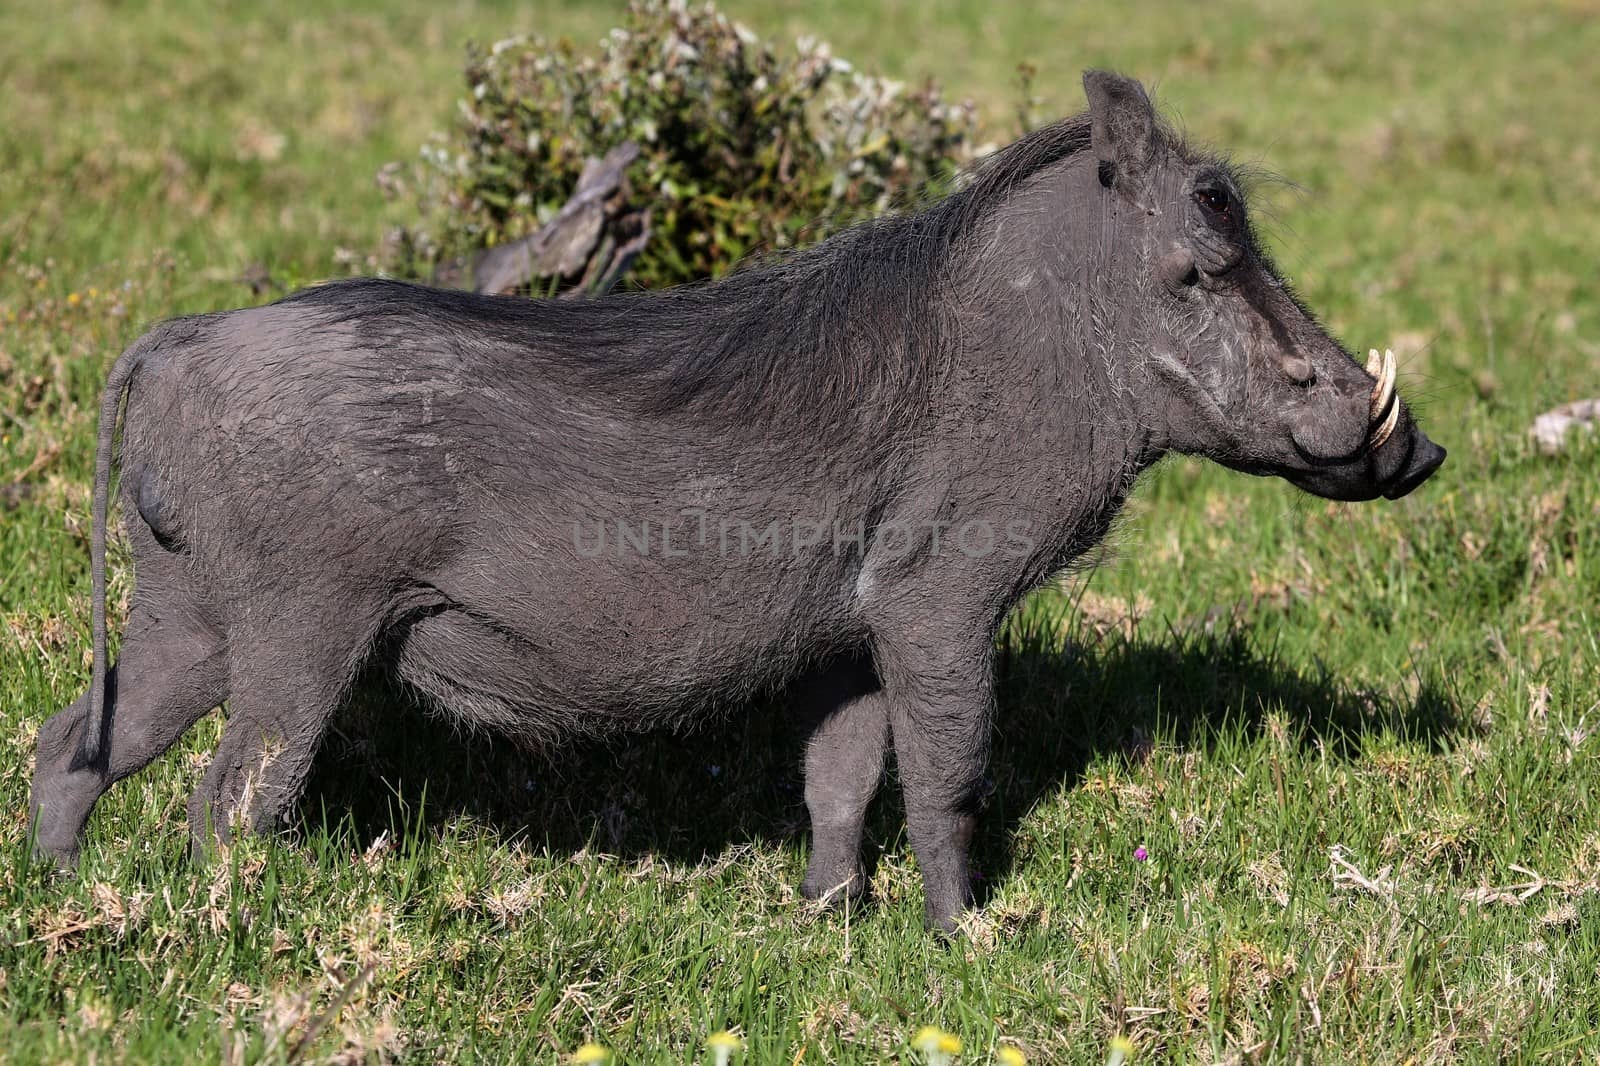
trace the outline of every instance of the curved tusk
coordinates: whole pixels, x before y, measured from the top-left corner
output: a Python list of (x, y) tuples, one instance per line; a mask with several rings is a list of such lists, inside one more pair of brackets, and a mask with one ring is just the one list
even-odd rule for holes
[(1382, 371), (1382, 360), (1376, 348), (1370, 349), (1365, 368), (1367, 373), (1374, 378), (1378, 378)]
[(1375, 450), (1380, 447), (1389, 439), (1397, 425), (1400, 408), (1399, 402), (1395, 401), (1390, 405), (1388, 414), (1384, 421), (1378, 428), (1373, 435), (1370, 447)]
[[(1384, 413), (1394, 394), (1397, 370), (1395, 358), (1391, 350), (1386, 349), (1380, 361), (1374, 349), (1370, 357), (1368, 369), (1378, 380), (1371, 397), (1369, 408), (1370, 419), (1374, 421)], [(1373, 370), (1374, 360), (1380, 364)]]
[[(1375, 450), (1388, 440), (1397, 425), (1400, 407), (1395, 391), (1397, 365), (1392, 350), (1385, 349), (1379, 369), (1375, 375), (1378, 379), (1370, 404), (1370, 419), (1375, 420), (1381, 415), (1386, 416), (1372, 436), (1371, 447)], [(1375, 348), (1369, 357), (1369, 369), (1378, 356)]]

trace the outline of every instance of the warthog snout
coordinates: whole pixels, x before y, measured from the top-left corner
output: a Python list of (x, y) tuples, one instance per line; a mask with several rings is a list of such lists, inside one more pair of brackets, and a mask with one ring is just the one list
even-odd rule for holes
[(1413, 445), (1409, 459), (1405, 464), (1399, 476), (1387, 484), (1383, 492), (1385, 497), (1392, 500), (1401, 498), (1426, 481), (1443, 463), (1447, 455), (1445, 449), (1429, 439), (1419, 431), (1413, 433)]
[[(1443, 462), (1447, 453), (1420, 430), (1396, 388), (1397, 366), (1393, 351), (1370, 350), (1363, 374), (1353, 365), (1339, 367), (1340, 380), (1331, 398), (1299, 408), (1290, 422), (1290, 435), (1299, 458), (1307, 469), (1287, 472), (1286, 476), (1300, 487), (1326, 497), (1345, 500), (1398, 499), (1420, 486)], [(1343, 365), (1351, 362), (1341, 354), (1335, 358)]]

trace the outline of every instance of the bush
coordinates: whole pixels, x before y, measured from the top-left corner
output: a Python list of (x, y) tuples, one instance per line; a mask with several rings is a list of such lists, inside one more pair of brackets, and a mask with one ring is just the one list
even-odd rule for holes
[(517, 37), (469, 53), (460, 121), (447, 142), (430, 145), (410, 170), (392, 163), (379, 178), (387, 192), (415, 204), (420, 221), (393, 233), (387, 261), (398, 274), (426, 275), (441, 263), (525, 236), (553, 217), (573, 192), (585, 162), (631, 139), (641, 150), (629, 170), (628, 207), (650, 209), (651, 237), (631, 269), (635, 283), (651, 288), (721, 275), (749, 254), (807, 244), (947, 183), (971, 156), (975, 125), (972, 104), (946, 105), (932, 82), (915, 92), (887, 79), (864, 74), (832, 55), (827, 45), (803, 38), (789, 55), (707, 6), (690, 8), (680, 0), (633, 0), (624, 25), (601, 42), (598, 56), (580, 53), (569, 43)]

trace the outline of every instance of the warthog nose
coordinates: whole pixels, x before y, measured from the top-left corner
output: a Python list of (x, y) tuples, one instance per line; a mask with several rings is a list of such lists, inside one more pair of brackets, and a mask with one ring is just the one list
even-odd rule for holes
[(1383, 490), (1383, 495), (1390, 500), (1398, 499), (1408, 494), (1425, 481), (1442, 465), (1447, 456), (1446, 450), (1420, 434), (1409, 461), (1399, 476)]

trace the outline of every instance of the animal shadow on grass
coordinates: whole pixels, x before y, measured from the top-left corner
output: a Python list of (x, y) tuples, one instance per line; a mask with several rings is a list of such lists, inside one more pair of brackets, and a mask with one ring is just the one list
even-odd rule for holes
[[(301, 812), (308, 826), (345, 824), (361, 848), (382, 835), (434, 830), (463, 817), (558, 856), (589, 848), (626, 858), (695, 863), (715, 856), (731, 844), (800, 842), (808, 831), (799, 763), (804, 739), (779, 697), (689, 735), (649, 734), (606, 743), (580, 743), (547, 757), (527, 753), (487, 735), (465, 735), (396, 692), (373, 689), (363, 694), (333, 731), (317, 763)], [(1014, 829), (1041, 799), (1076, 784), (1099, 756), (1138, 759), (1154, 740), (1205, 753), (1224, 735), (1263, 731), (1268, 712), (1282, 710), (1298, 743), (1350, 759), (1366, 733), (1385, 729), (1436, 751), (1462, 727), (1456, 699), (1427, 681), (1400, 698), (1357, 689), (1312, 664), (1285, 661), (1236, 628), (1098, 637), (1078, 629), (1059, 636), (1060, 620), (1041, 612), (1013, 623), (997, 657), (997, 713), (987, 801), (973, 855), (981, 901), (1009, 875)], [(892, 766), (868, 824), (865, 851), (869, 867), (881, 847), (904, 847), (903, 815)]]

